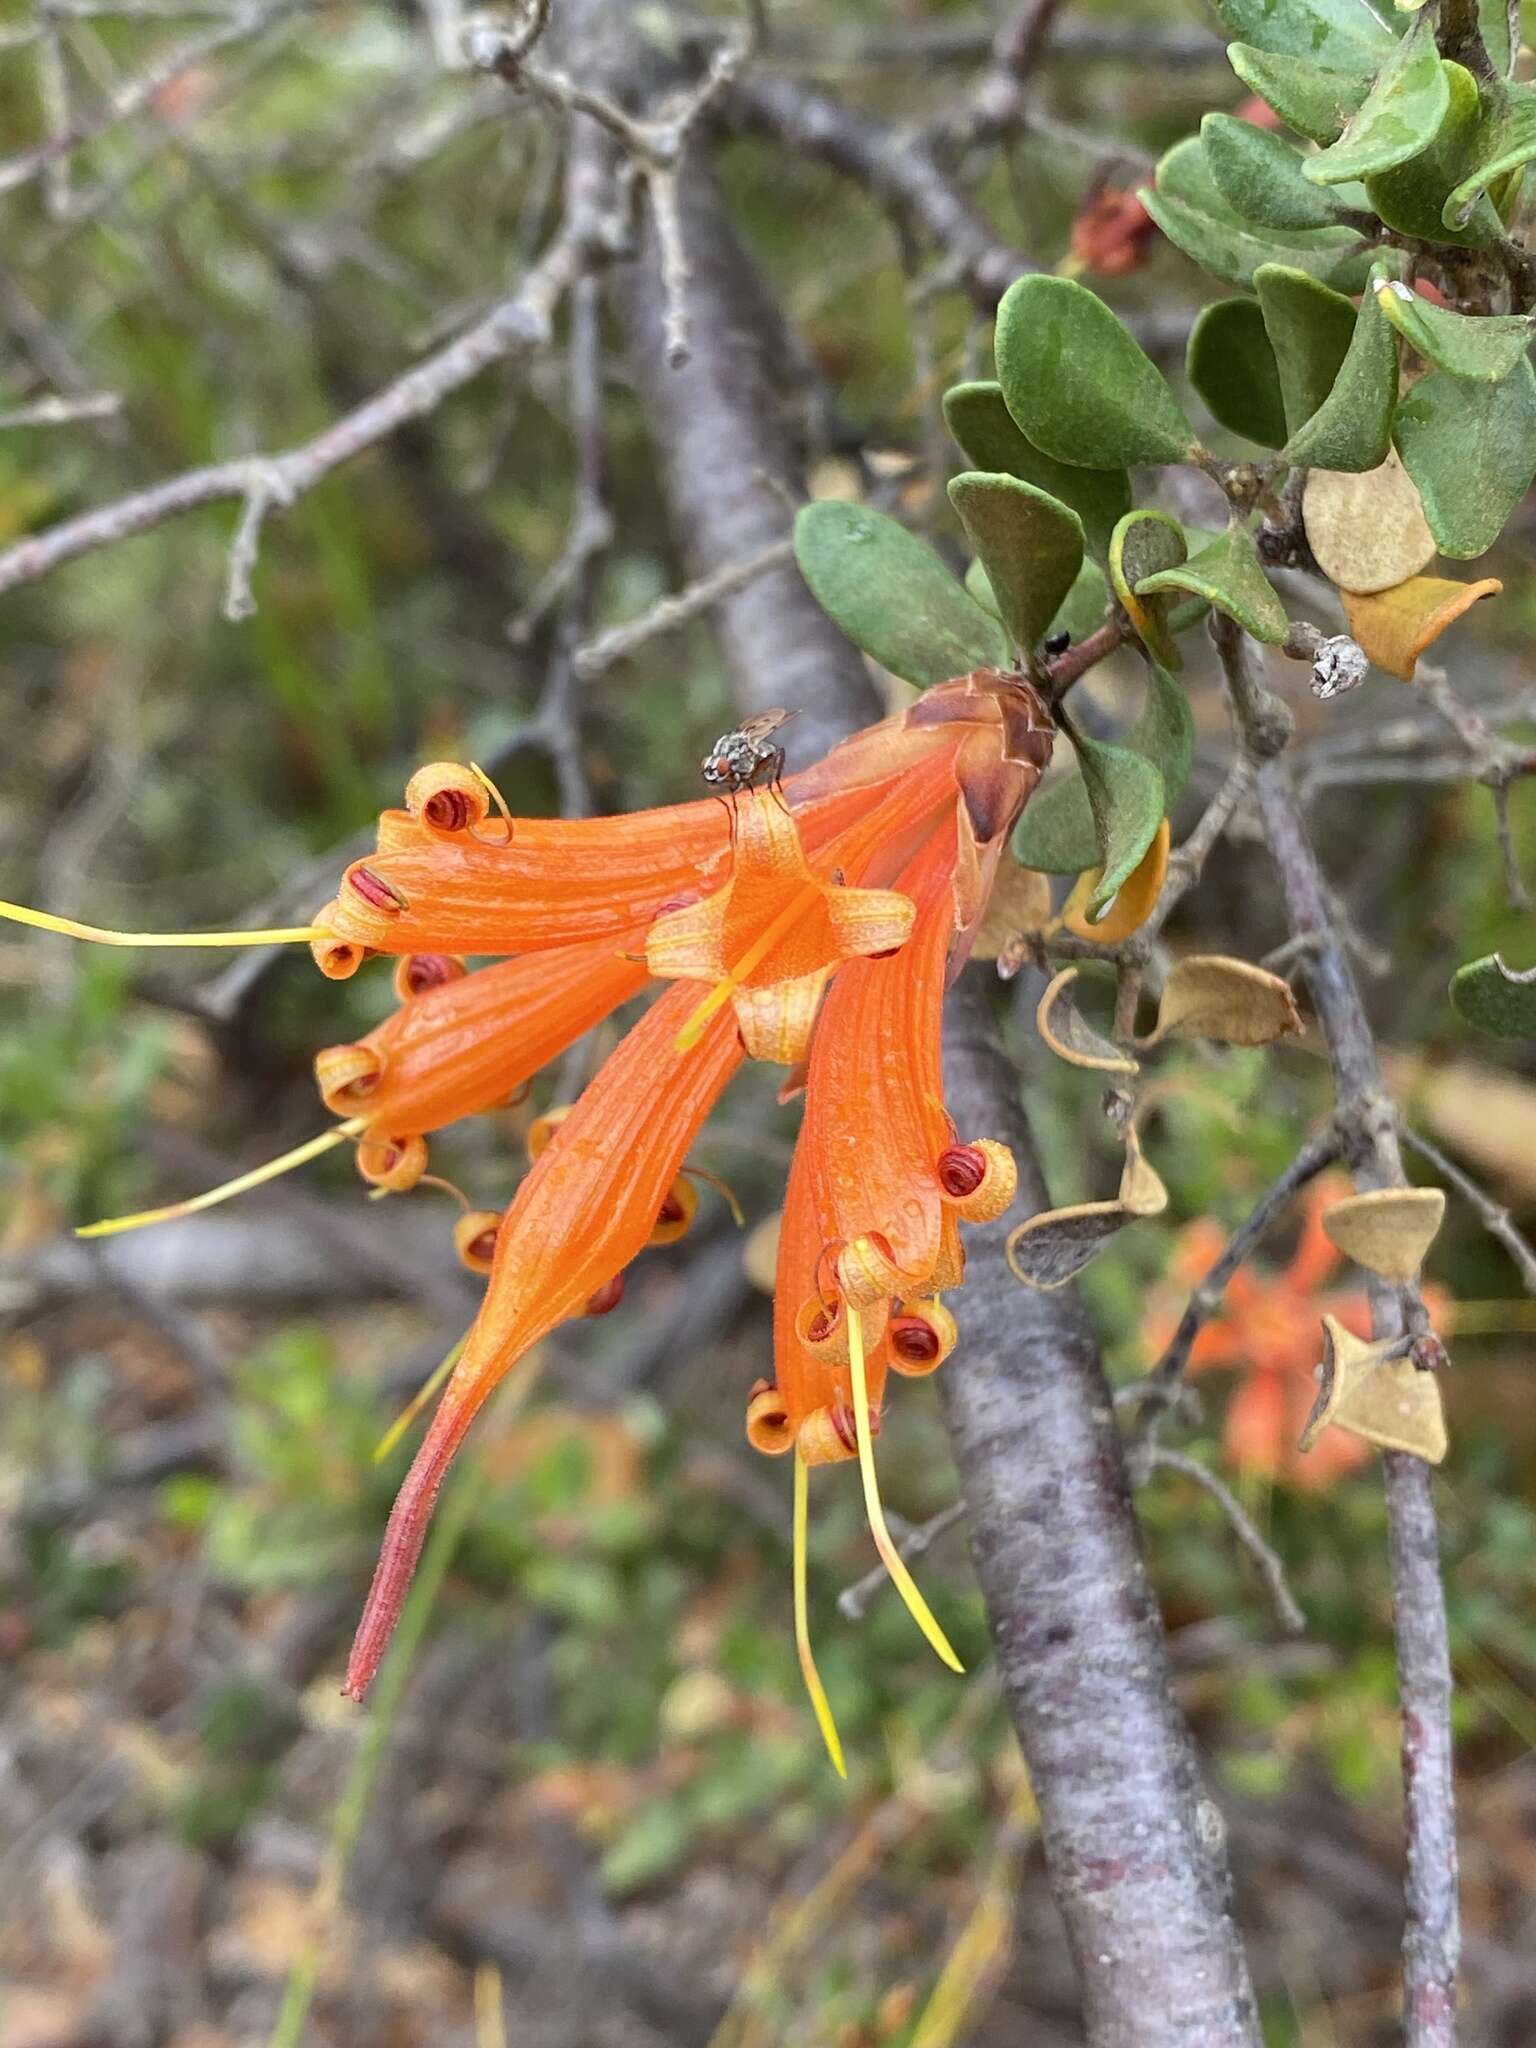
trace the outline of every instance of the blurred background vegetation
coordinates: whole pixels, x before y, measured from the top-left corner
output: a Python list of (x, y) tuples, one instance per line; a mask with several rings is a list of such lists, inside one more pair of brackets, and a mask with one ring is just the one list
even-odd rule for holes
[[(848, 1788), (831, 1776), (801, 1694), (789, 1627), (787, 1476), (747, 1455), (741, 1402), (768, 1359), (768, 1312), (718, 1200), (683, 1246), (646, 1257), (619, 1312), (559, 1334), (518, 1411), (493, 1414), (459, 1482), (459, 1531), (393, 1715), (339, 1700), (339, 1667), (409, 1444), (375, 1463), (379, 1436), (473, 1311), (439, 1192), (374, 1206), (342, 1158), (201, 1219), (88, 1252), (70, 1224), (194, 1191), (321, 1128), (308, 1062), (391, 1007), (386, 968), (328, 984), (299, 952), (247, 981), (17, 933), (0, 941), (0, 1983), (4, 2048), (217, 2048), (284, 2038), (341, 2044), (995, 2044), (1075, 2041), (1073, 1985), (958, 1528), (927, 1557), (923, 1577), (972, 1674), (951, 1679), (883, 1593), (851, 1619), (836, 1600), (871, 1564), (855, 1487), (826, 1478), (813, 1501), (818, 1651), (852, 1762)], [(517, 276), (559, 207), (559, 135), (540, 111), (432, 58), (431, 21), (413, 6), (46, 8), (0, 3), (0, 135), (18, 153), (49, 133), (54, 63), (81, 118), (171, 50), (210, 46), (59, 169), (0, 196), (0, 416), (50, 396), (113, 402), (66, 424), (0, 425), (0, 543), (193, 464), (302, 439), (478, 313)], [(537, 701), (548, 628), (529, 612), (566, 539), (574, 469), (560, 356), (487, 377), (268, 524), (248, 622), (222, 616), (228, 507), (98, 552), (0, 603), (0, 851), (5, 895), (131, 929), (241, 923), (298, 883), (302, 916), (326, 897), (344, 845), (428, 758), (504, 759)], [(1211, 1500), (1166, 1472), (1140, 1498), (1182, 1690), (1232, 1819), (1243, 1911), (1275, 2048), (1394, 2039), (1398, 1748), (1381, 1502), (1371, 1467), (1321, 1490), (1230, 1455), (1222, 1431), (1242, 1371), (1203, 1376), (1181, 1445), (1223, 1472), (1283, 1560), (1310, 1629), (1287, 1640)], [(1430, 1273), (1453, 1298), (1452, 1455), (1438, 1480), (1457, 1661), (1474, 2043), (1536, 2039), (1536, 1431), (1530, 1316), (1504, 1255), (1454, 1201)], [(1506, 909), (1486, 792), (1430, 783), (1333, 788), (1319, 772), (1313, 811), (1330, 871), (1358, 929), (1373, 1008), (1417, 1120), (1529, 1224), (1536, 1221), (1536, 1078), (1526, 1049), (1471, 1040), (1443, 999), (1450, 968), (1497, 945), (1524, 965), (1534, 924)], [(831, 171), (740, 140), (721, 159), (733, 214), (814, 365), (817, 490), (880, 490), (917, 516), (935, 499), (934, 400), (975, 342), (962, 299), (915, 295), (886, 222)], [(1085, 200), (1242, 95), (1194, 3), (1101, 0), (1071, 17), (1147, 32), (1147, 52), (1052, 60), (1037, 123), (983, 167), (982, 200), (1006, 237), (1056, 263)], [(1086, 1289), (1117, 1374), (1143, 1371), (1178, 1305), (1181, 1231), (1201, 1217), (1234, 1223), (1328, 1105), (1325, 1069), (1307, 1045), (1269, 1055), (1178, 1053), (1154, 1139), (1174, 1206), (1091, 1268)], [(590, 682), (580, 708), (588, 774), (604, 809), (690, 796), (702, 748), (731, 718), (707, 623), (665, 637)], [(783, 60), (892, 120), (920, 118), (976, 71), (994, 18), (937, 0), (780, 1)], [(615, 540), (601, 573), (596, 624), (632, 619), (679, 584), (638, 413), (615, 358), (606, 387)], [(1059, 1203), (1103, 1194), (1111, 1160), (1093, 1091), (1029, 1040), (1029, 977), (1011, 1014), (1021, 1073)], [(1505, 587), (1450, 643), (1459, 687), (1500, 703), (1533, 684), (1529, 517), (1502, 544)], [(774, 1212), (795, 1118), (750, 1074), (700, 1147), (758, 1224)], [(1179, 913), (1173, 942), (1259, 955), (1283, 936), (1261, 856), (1241, 854)], [(916, 1522), (955, 1497), (932, 1389), (911, 1388), (882, 1449), (889, 1499)], [(516, 1185), (525, 1122), (556, 1097), (549, 1076), (523, 1106), (434, 1141), (433, 1167), (491, 1206)], [(1158, 242), (1110, 301), (1176, 329), (1206, 287)], [(1329, 716), (1300, 701), (1310, 752), (1412, 706), (1381, 678)], [(555, 806), (547, 763), (522, 751), (500, 777), (516, 812)], [(1513, 803), (1526, 874), (1536, 876), (1536, 800)], [(557, 1078), (568, 1096), (612, 1039), (599, 1031)], [(1218, 772), (1224, 728), (1207, 691), (1205, 783)], [(359, 1817), (343, 1904), (326, 1885)]]

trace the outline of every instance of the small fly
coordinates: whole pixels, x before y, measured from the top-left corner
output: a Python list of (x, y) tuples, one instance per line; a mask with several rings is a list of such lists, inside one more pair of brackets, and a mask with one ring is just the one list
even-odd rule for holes
[(770, 709), (745, 720), (740, 727), (719, 737), (701, 762), (701, 775), (711, 791), (732, 796), (765, 783), (776, 790), (781, 784), (786, 752), (773, 737), (795, 713), (784, 709)]

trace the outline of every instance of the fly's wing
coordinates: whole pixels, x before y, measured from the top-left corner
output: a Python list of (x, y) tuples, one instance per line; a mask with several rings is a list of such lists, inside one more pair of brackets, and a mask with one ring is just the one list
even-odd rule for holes
[(739, 731), (755, 747), (765, 742), (796, 714), (793, 709), (773, 708), (754, 715), (743, 721)]

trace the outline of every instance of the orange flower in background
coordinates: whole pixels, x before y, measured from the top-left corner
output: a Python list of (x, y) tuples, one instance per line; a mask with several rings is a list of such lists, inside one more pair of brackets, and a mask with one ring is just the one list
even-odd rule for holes
[[(338, 1143), (356, 1140), (359, 1169), (384, 1193), (402, 1192), (425, 1178), (427, 1132), (496, 1106), (654, 977), (671, 984), (621, 1042), (573, 1107), (546, 1112), (529, 1135), (533, 1164), (506, 1212), (467, 1209), (454, 1234), (464, 1264), (489, 1276), (483, 1305), (453, 1361), (437, 1412), (397, 1499), (348, 1667), (346, 1691), (361, 1698), (392, 1635), (446, 1470), (491, 1390), (562, 1320), (613, 1308), (639, 1251), (683, 1234), (698, 1202), (686, 1154), (743, 1058), (777, 1060), (805, 1077), (806, 1113), (790, 1177), (776, 1291), (774, 1379), (752, 1390), (746, 1428), (756, 1449), (794, 1455), (795, 1637), (818, 1720), (839, 1771), (841, 1751), (811, 1654), (807, 1627), (806, 1536), (809, 1467), (857, 1458), (873, 1541), (924, 1634), (950, 1665), (960, 1665), (889, 1536), (872, 1457), (888, 1371), (925, 1374), (950, 1354), (957, 1332), (939, 1296), (964, 1276), (959, 1224), (993, 1218), (1012, 1201), (1016, 1176), (1006, 1147), (955, 1132), (943, 1103), (939, 1036), (944, 989), (969, 952), (1007, 837), (1051, 754), (1052, 725), (1043, 701), (1023, 679), (986, 668), (941, 685), (779, 785), (623, 817), (569, 821), (513, 819), (479, 770), (435, 762), (412, 779), (405, 808), (381, 815), (377, 852), (351, 866), (313, 926), (279, 934), (173, 935), (176, 945), (305, 938), (327, 976), (350, 976), (372, 952), (397, 955), (398, 1011), (358, 1042), (328, 1047), (315, 1061), (323, 1100), (343, 1121), (289, 1155), (194, 1200), (94, 1228), (119, 1229), (209, 1205)], [(146, 941), (21, 911), (24, 920), (122, 944)], [(461, 955), (516, 955), (470, 971)]]
[[(1372, 1454), (1366, 1442), (1339, 1429), (1326, 1430), (1311, 1450), (1303, 1454), (1296, 1446), (1317, 1394), (1315, 1369), (1321, 1354), (1321, 1318), (1326, 1312), (1362, 1339), (1371, 1337), (1371, 1305), (1363, 1290), (1338, 1295), (1323, 1292), (1345, 1261), (1322, 1229), (1322, 1212), (1351, 1191), (1348, 1181), (1328, 1174), (1311, 1185), (1305, 1198), (1300, 1238), (1291, 1260), (1280, 1271), (1265, 1275), (1240, 1266), (1225, 1290), (1226, 1313), (1203, 1324), (1190, 1351), (1189, 1371), (1228, 1368), (1244, 1375), (1227, 1408), (1223, 1440), (1227, 1456), (1238, 1470), (1310, 1490), (1320, 1489), (1368, 1462)], [(1211, 1219), (1201, 1219), (1185, 1228), (1170, 1264), (1169, 1277), (1190, 1291), (1208, 1275), (1225, 1245), (1225, 1232)]]

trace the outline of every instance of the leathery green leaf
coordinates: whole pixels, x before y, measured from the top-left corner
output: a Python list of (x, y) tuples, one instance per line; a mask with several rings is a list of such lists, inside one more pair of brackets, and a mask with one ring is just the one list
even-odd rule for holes
[(969, 471), (953, 479), (948, 493), (998, 600), (1000, 614), (1017, 647), (1028, 653), (1037, 646), (1073, 585), (1084, 558), (1083, 525), (1075, 512), (1047, 493), (1008, 474)]
[(1521, 315), (1466, 315), (1428, 301), (1399, 280), (1372, 280), (1372, 293), (1385, 316), (1424, 358), (1451, 376), (1494, 384), (1508, 377), (1529, 348), (1534, 327), (1531, 318)]
[(1399, 403), (1393, 431), (1398, 451), (1419, 493), (1427, 523), (1441, 552), (1454, 559), (1470, 559), (1490, 548), (1536, 475), (1536, 377), (1528, 360), (1523, 360), (1502, 384), (1477, 383), (1438, 372), (1419, 380)]
[(1229, 206), (1242, 218), (1266, 227), (1293, 230), (1335, 226), (1342, 201), (1303, 177), (1304, 156), (1279, 135), (1221, 112), (1206, 113), (1199, 129), (1211, 178)]
[(1075, 642), (1088, 636), (1103, 623), (1109, 600), (1108, 586), (1103, 572), (1095, 561), (1086, 558), (1073, 585), (1050, 624), (1050, 633), (1067, 632)]
[(1250, 297), (1219, 300), (1202, 308), (1193, 322), (1186, 354), (1186, 369), (1191, 384), (1220, 425), (1265, 447), (1278, 448), (1284, 443), (1287, 429), (1278, 368), (1259, 304)]
[(1183, 530), (1169, 515), (1155, 510), (1132, 511), (1119, 522), (1111, 541), (1108, 566), (1115, 593), (1152, 658), (1173, 670), (1181, 666), (1182, 658), (1167, 621), (1172, 601), (1156, 596), (1143, 599), (1137, 595), (1137, 584), (1155, 572), (1185, 561), (1189, 549)]
[(1090, 920), (1099, 917), (1140, 863), (1160, 827), (1167, 806), (1162, 775), (1146, 756), (1124, 747), (1082, 739), (1078, 743), (1079, 764), (1095, 827), (1096, 861), (1102, 873), (1087, 907)]
[(1448, 110), (1450, 93), (1436, 45), (1433, 20), (1423, 15), (1416, 18), (1388, 57), (1361, 106), (1347, 124), (1338, 140), (1305, 163), (1305, 177), (1318, 184), (1328, 185), (1379, 174), (1420, 155), (1431, 146)]
[(944, 394), (943, 409), (952, 435), (976, 470), (1009, 473), (1050, 494), (1072, 509), (1082, 521), (1087, 549), (1102, 561), (1115, 524), (1132, 505), (1130, 481), (1124, 469), (1092, 469), (1057, 461), (1034, 446), (1024, 435), (1009, 412), (997, 381), (974, 381), (954, 386)]
[(1114, 469), (1138, 462), (1175, 463), (1187, 460), (1197, 441), (1164, 378), (1114, 314), (1096, 295), (1071, 279), (1033, 274), (1014, 282), (998, 307), (995, 342), (998, 376), (1009, 411), (1029, 441), (1059, 461), (1087, 468)]
[(1290, 626), (1284, 606), (1265, 575), (1250, 533), (1235, 523), (1220, 538), (1182, 564), (1152, 574), (1137, 585), (1137, 594), (1143, 598), (1176, 590), (1202, 597), (1256, 638), (1274, 645), (1284, 641)]
[[(1080, 773), (1053, 781), (1031, 799), (1015, 831), (1012, 850), (1023, 865), (1048, 873), (1078, 873), (1099, 864), (1099, 846), (1087, 784)], [(1119, 743), (1121, 748), (1145, 757), (1158, 770), (1167, 806), (1175, 802), (1188, 779), (1193, 759), (1194, 725), (1187, 695), (1175, 678), (1155, 664), (1149, 671), (1147, 698), (1141, 714)]]
[(1471, 152), (1473, 167), (1448, 195), (1442, 214), (1447, 227), (1464, 227), (1480, 197), (1505, 174), (1520, 168), (1536, 157), (1536, 85), (1513, 84), (1497, 79), (1480, 84), (1480, 114)]
[(925, 687), (982, 666), (1009, 667), (1013, 654), (1003, 627), (967, 595), (933, 550), (893, 520), (868, 508), (837, 501), (819, 501), (800, 508), (794, 527), (795, 554), (802, 573), (821, 606), (850, 640), (895, 674)]
[(1139, 194), (1157, 223), (1175, 244), (1214, 276), (1248, 287), (1258, 267), (1275, 261), (1300, 269), (1344, 290), (1357, 290), (1371, 267), (1372, 248), (1360, 235), (1342, 226), (1303, 231), (1261, 227), (1243, 219), (1226, 201), (1212, 177), (1201, 138), (1194, 135), (1173, 146), (1158, 164), (1155, 189)]
[(1236, 41), (1229, 45), (1227, 55), (1237, 76), (1298, 133), (1323, 146), (1333, 142), (1366, 97), (1371, 81), (1369, 71), (1329, 70), (1305, 57), (1279, 54)]
[(1404, 21), (1390, 0), (1281, 0), (1215, 0), (1216, 10), (1231, 37), (1271, 53), (1296, 56), (1346, 69), (1378, 69), (1391, 55)]
[(1330, 392), (1313, 415), (1298, 428), (1286, 445), (1285, 456), (1295, 465), (1359, 473), (1375, 469), (1385, 460), (1391, 445), (1391, 426), (1398, 395), (1399, 375), (1397, 340), (1373, 290), (1368, 287), (1356, 316), (1349, 345)]
[(1385, 224), (1403, 234), (1431, 241), (1448, 241), (1459, 246), (1485, 246), (1501, 238), (1504, 226), (1492, 201), (1485, 193), (1476, 203), (1464, 226), (1445, 225), (1444, 214), (1449, 195), (1474, 170), (1482, 107), (1476, 81), (1465, 68), (1449, 60), (1442, 60), (1449, 96), (1447, 112), (1429, 149), (1406, 163), (1364, 181), (1368, 202)]
[(1333, 389), (1355, 334), (1357, 312), (1347, 297), (1288, 264), (1266, 264), (1255, 273), (1254, 284), (1276, 360), (1289, 433), (1295, 433), (1317, 412)]
[(1536, 1038), (1536, 966), (1523, 970), (1510, 969), (1497, 953), (1468, 963), (1456, 972), (1449, 987), (1452, 1005), (1465, 1020), (1483, 1032), (1500, 1037)]

